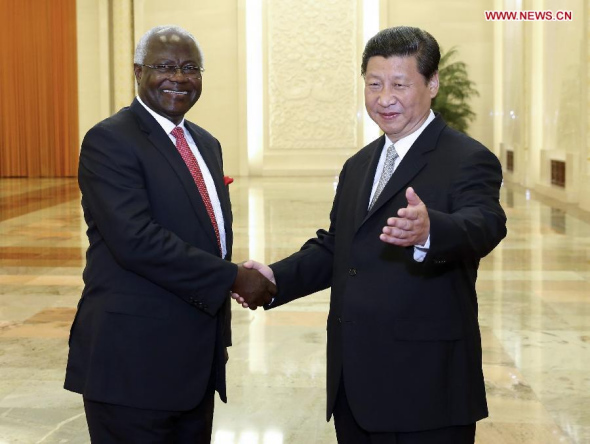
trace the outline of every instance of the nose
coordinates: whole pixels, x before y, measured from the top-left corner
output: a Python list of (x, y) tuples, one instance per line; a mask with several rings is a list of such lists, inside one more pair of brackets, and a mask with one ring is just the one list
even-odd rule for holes
[(385, 86), (379, 93), (377, 103), (381, 106), (385, 108), (389, 107), (389, 106), (397, 103), (398, 99), (394, 89), (389, 86)]
[(176, 82), (183, 81), (187, 81), (187, 77), (186, 76), (183, 72), (181, 67), (177, 66), (175, 69), (174, 73), (168, 78)]

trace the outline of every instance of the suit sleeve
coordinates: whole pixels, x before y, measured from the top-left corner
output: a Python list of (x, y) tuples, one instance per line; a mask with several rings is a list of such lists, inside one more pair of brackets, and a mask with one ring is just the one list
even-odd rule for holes
[(119, 266), (144, 278), (177, 295), (213, 316), (227, 299), (228, 293), (237, 273), (237, 266), (184, 241), (173, 232), (161, 226), (153, 219), (144, 178), (145, 172), (135, 151), (138, 147), (137, 142), (117, 133), (105, 125), (99, 125), (91, 130), (84, 139), (80, 155), (79, 172), (79, 183), (90, 229), (91, 224), (95, 224), (101, 237), (94, 242), (104, 242)]
[(278, 293), (276, 299), (269, 308), (274, 308), (296, 299), (330, 287), (332, 282), (336, 226), (336, 217), (341, 194), (340, 195), (341, 186), (344, 182), (346, 163), (340, 174), (338, 186), (330, 214), (330, 226), (328, 231), (321, 229), (317, 231), (316, 237), (307, 241), (298, 252), (282, 260), (270, 265), (274, 273), (277, 284)]
[(506, 235), (506, 216), (499, 202), (499, 192), (502, 181), (501, 165), (495, 155), (485, 148), (474, 150), (463, 160), (450, 192), (451, 211), (447, 213), (430, 209), (428, 211), (431, 224), (431, 246), (426, 258), (425, 262), (443, 263), (456, 260), (471, 259), (477, 260), (489, 254)]

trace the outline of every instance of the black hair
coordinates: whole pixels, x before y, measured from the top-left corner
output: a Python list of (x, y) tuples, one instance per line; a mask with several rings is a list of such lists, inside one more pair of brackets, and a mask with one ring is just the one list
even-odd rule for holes
[(415, 27), (399, 26), (385, 29), (379, 32), (368, 41), (365, 47), (362, 58), (361, 72), (362, 76), (365, 76), (368, 61), (371, 57), (380, 56), (387, 58), (394, 56), (416, 56), (418, 71), (423, 75), (426, 80), (430, 80), (437, 70), (440, 59), (440, 49), (436, 40), (432, 35), (425, 31)]

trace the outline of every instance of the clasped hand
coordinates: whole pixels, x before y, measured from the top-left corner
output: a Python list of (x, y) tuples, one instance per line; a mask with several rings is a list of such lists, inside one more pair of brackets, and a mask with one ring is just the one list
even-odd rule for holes
[(270, 277), (254, 266), (254, 264), (261, 265), (253, 261), (249, 261), (245, 263), (238, 265), (238, 272), (232, 288), (232, 297), (244, 307), (254, 310), (260, 306), (269, 304), (276, 295), (277, 290), (272, 272)]
[[(406, 191), (407, 207), (400, 209), (396, 217), (389, 218), (379, 238), (384, 242), (399, 246), (406, 247), (425, 244), (430, 234), (430, 221), (427, 208), (411, 186)], [(255, 311), (259, 306), (268, 305), (277, 294), (276, 283), (272, 269), (266, 265), (250, 260), (238, 266), (238, 273), (232, 288), (232, 298), (244, 307)]]
[[(270, 288), (266, 296), (263, 294), (259, 299), (255, 296), (251, 297), (245, 289), (239, 288), (235, 284), (232, 288), (232, 298), (234, 299), (245, 308), (249, 308), (254, 311), (259, 306), (269, 304), (276, 295), (277, 290), (276, 283), (272, 269), (266, 265), (257, 262), (252, 260), (250, 260), (238, 266), (238, 276), (242, 273), (247, 273), (257, 275), (258, 278), (267, 284)], [(236, 277), (236, 282), (239, 280)]]

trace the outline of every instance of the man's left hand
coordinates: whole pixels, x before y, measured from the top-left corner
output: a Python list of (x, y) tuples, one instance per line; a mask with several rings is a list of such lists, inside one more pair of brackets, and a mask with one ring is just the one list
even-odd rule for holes
[(401, 209), (397, 212), (398, 217), (392, 217), (387, 220), (387, 225), (383, 229), (383, 233), (379, 236), (382, 241), (398, 246), (407, 247), (425, 244), (430, 233), (430, 221), (426, 206), (421, 200), (412, 187), (409, 187), (406, 191), (406, 196), (408, 203), (407, 207)]

